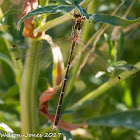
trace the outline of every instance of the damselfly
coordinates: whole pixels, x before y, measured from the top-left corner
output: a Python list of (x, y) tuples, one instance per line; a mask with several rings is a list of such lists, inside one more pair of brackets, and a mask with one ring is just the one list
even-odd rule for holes
[(76, 43), (78, 43), (80, 39), (79, 36), (80, 38), (81, 26), (81, 22), (85, 20), (86, 19), (84, 15), (80, 15), (74, 14), (75, 25), (74, 26), (72, 34), (72, 41), (70, 53), (69, 58), (67, 64), (66, 71), (64, 79), (61, 90), (61, 93), (59, 99), (57, 108), (54, 121), (53, 128), (54, 129), (56, 129), (58, 122), (59, 122), (60, 112), (62, 104), (63, 97), (65, 89), (67, 79), (69, 70), (72, 57), (73, 52), (76, 45)]
[[(89, 74), (89, 71), (95, 73), (95, 78), (100, 78), (104, 75), (109, 75), (108, 78), (113, 77), (117, 75), (118, 77), (117, 81), (118, 80), (123, 80), (123, 77), (120, 77), (119, 74), (123, 71), (131, 71), (136, 69), (134, 66), (127, 64), (128, 63), (124, 61), (116, 62), (116, 65), (111, 63), (110, 63), (108, 54), (106, 53), (102, 53), (105, 52), (96, 48), (94, 52), (90, 55), (86, 64), (87, 65), (89, 65), (91, 69), (89, 70), (86, 65), (82, 70), (82, 67), (81, 69), (83, 62), (80, 67), (77, 75), (79, 76), (79, 75), (83, 70), (84, 74), (86, 70), (88, 71), (87, 74)], [(40, 51), (36, 51), (31, 54), (28, 54), (28, 48), (26, 44), (23, 45), (25, 46), (17, 45), (18, 46), (14, 45), (13, 48), (9, 51), (13, 51), (15, 53), (15, 57), (14, 55), (16, 61), (14, 63), (14, 67), (17, 68), (24, 68), (23, 65), (25, 61), (29, 56), (34, 58), (35, 59), (37, 55), (41, 55), (40, 67), (45, 69), (50, 62), (50, 61), (53, 57), (52, 53), (53, 47), (48, 47), (52, 45), (56, 47), (54, 47), (57, 51), (56, 46), (58, 45), (54, 45), (51, 40), (52, 39), (48, 39), (48, 44), (44, 43), (43, 44), (43, 49)], [(73, 49), (75, 48), (76, 43), (80, 44), (81, 45), (80, 33), (81, 31), (81, 23), (79, 22), (80, 18), (82, 18), (81, 21), (85, 19), (79, 16), (81, 15), (76, 15), (75, 18), (77, 16), (78, 20), (74, 20), (76, 21), (73, 33), (71, 39), (72, 44), (70, 54), (69, 59), (66, 70), (66, 74), (64, 80), (64, 82), (62, 88), (60, 99), (58, 103), (58, 105), (56, 115), (54, 122), (54, 129), (55, 129), (59, 121), (60, 111), (62, 103), (62, 101), (64, 93), (64, 89), (66, 85), (66, 83), (68, 72), (70, 66), (71, 58), (73, 53)], [(87, 49), (83, 52), (85, 55), (89, 54), (89, 49)], [(22, 65), (18, 62), (20, 62), (21, 59), (23, 63)], [(65, 49), (63, 48), (62, 50), (65, 50), (66, 48)], [(20, 55), (16, 57), (16, 55)], [(16, 64), (19, 63), (18, 65)], [(51, 56), (50, 54), (51, 52)]]

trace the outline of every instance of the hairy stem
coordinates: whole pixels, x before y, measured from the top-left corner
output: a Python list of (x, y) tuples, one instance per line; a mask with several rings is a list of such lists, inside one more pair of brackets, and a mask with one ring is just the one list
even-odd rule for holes
[[(91, 27), (93, 26), (93, 22), (89, 24), (90, 23), (86, 20), (83, 26), (82, 35), (82, 40), (86, 41), (84, 42), (88, 41), (90, 30), (91, 32)], [(95, 5), (96, 1), (94, 0), (90, 3), (90, 4), (87, 9), (87, 13), (89, 14), (93, 14), (95, 9)]]
[[(37, 124), (38, 121), (37, 116), (37, 102), (36, 98), (37, 88), (38, 77), (39, 71), (39, 67), (40, 55), (37, 55), (34, 59), (31, 55), (30, 54), (26, 61), (25, 65), (25, 69), (23, 74), (22, 77), (20, 88), (20, 92), (21, 112), (21, 133), (26, 135), (28, 133), (35, 134), (37, 129)], [(33, 39), (31, 39), (29, 43), (28, 43), (30, 47), (28, 53), (31, 54), (32, 54), (37, 51), (41, 51), (41, 49), (42, 47), (40, 42), (36, 41)], [(35, 137), (22, 137), (22, 140), (26, 140), (30, 139), (31, 140), (35, 140)]]

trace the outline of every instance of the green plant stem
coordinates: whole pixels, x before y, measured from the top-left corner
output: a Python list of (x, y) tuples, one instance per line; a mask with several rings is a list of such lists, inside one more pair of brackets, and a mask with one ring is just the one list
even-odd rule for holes
[[(67, 109), (72, 110), (76, 108), (82, 104), (87, 101), (92, 100), (98, 97), (106, 91), (108, 90), (119, 83), (120, 82), (118, 78), (119, 77), (116, 77), (108, 81), (95, 90), (91, 92), (87, 95), (81, 99), (79, 101), (69, 108)], [(140, 62), (139, 62), (135, 65), (137, 68), (137, 70), (135, 71), (126, 71), (120, 74), (119, 76), (123, 79), (129, 78), (129, 77), (135, 73), (135, 72), (140, 70)]]
[[(90, 31), (91, 31), (91, 27), (93, 26), (93, 22), (89, 24), (90, 23), (86, 20), (83, 26), (82, 33), (82, 40), (84, 40), (86, 42), (88, 40)], [(95, 0), (93, 0), (90, 4), (87, 9), (87, 13), (89, 14), (93, 14), (95, 5)]]
[[(10, 68), (13, 70), (16, 77), (16, 81), (18, 85), (19, 83), (22, 71), (21, 69), (16, 69), (12, 67)], [(6, 44), (8, 50), (9, 49), (11, 48), (11, 45), (9, 41), (5, 39), (3, 39), (5, 44)], [(0, 20), (3, 16), (3, 13), (0, 7)], [(4, 31), (4, 29), (1, 24), (1, 30)], [(11, 55), (14, 55), (12, 53), (11, 51)], [(16, 58), (16, 57), (15, 56), (15, 58)], [(13, 59), (13, 61), (14, 61), (14, 60)]]
[[(42, 26), (35, 29), (34, 32), (42, 32), (52, 28), (65, 22), (71, 19), (72, 17), (73, 16), (69, 13), (67, 14), (66, 14), (57, 18), (53, 19), (54, 20), (49, 21)], [(81, 3), (81, 7), (84, 8), (93, 0), (85, 0)], [(75, 10), (74, 8), (73, 12)]]
[[(8, 49), (11, 47), (11, 46), (8, 40), (4, 39), (4, 41)], [(3, 13), (0, 7), (0, 20), (3, 16)], [(1, 24), (1, 30), (4, 31), (4, 29)]]
[[(25, 69), (23, 73), (20, 88), (20, 92), (21, 112), (21, 133), (26, 135), (28, 133), (35, 134), (38, 127), (38, 121), (37, 114), (38, 110), (36, 105), (37, 105), (36, 95), (37, 89), (39, 71), (39, 67), (40, 55), (37, 55), (36, 58), (34, 58), (30, 55), (26, 61), (25, 65)], [(29, 54), (32, 54), (36, 51), (41, 51), (42, 45), (41, 47), (41, 43), (33, 39), (31, 39), (29, 43), (28, 43), (30, 47), (29, 50)], [(35, 140), (35, 137), (22, 137), (22, 140), (26, 140), (30, 139), (31, 140)]]

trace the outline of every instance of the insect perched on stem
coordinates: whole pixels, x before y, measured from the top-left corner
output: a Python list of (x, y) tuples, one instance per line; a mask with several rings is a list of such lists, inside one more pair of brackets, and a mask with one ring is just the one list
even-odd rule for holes
[(62, 104), (63, 97), (65, 89), (67, 78), (70, 66), (72, 55), (77, 42), (79, 42), (81, 29), (81, 25), (82, 21), (84, 21), (86, 19), (84, 15), (80, 15), (74, 14), (75, 25), (74, 26), (74, 30), (72, 34), (72, 38), (71, 36), (72, 41), (70, 53), (66, 69), (66, 71), (64, 79), (62, 86), (60, 95), (58, 104), (55, 116), (53, 127), (53, 129), (56, 129), (57, 127), (58, 121), (59, 123), (60, 112)]
[[(120, 81), (119, 82), (123, 80), (123, 77), (120, 76), (117, 70), (121, 70), (127, 66), (127, 69), (123, 69), (126, 70), (130, 70), (128, 71), (137, 70), (132, 66), (127, 65), (127, 63), (121, 62), (121, 64), (117, 64), (117, 63), (113, 65), (110, 63), (105, 62), (103, 61), (108, 60), (104, 57), (103, 56), (103, 50), (98, 49), (94, 47), (95, 48), (94, 52), (90, 53), (90, 49), (88, 48), (82, 53), (86, 54), (84, 56), (85, 59), (87, 54), (89, 54), (88, 61), (85, 62), (85, 64), (86, 66), (83, 65), (84, 63), (82, 62), (77, 72), (78, 78), (79, 76), (79, 75), (82, 71), (85, 72), (84, 70), (88, 70), (88, 73), (86, 74), (86, 78), (89, 73), (90, 77), (89, 80), (91, 77), (90, 70), (91, 70), (92, 75), (94, 75), (97, 80), (98, 77), (100, 81), (103, 80), (104, 76), (101, 80), (101, 76), (106, 75), (112, 76), (114, 79), (113, 75), (117, 76), (116, 81)], [(67, 78), (70, 66), (72, 63), (71, 64), (71, 60), (73, 53), (74, 49), (77, 43), (81, 45), (82, 45), (83, 49), (85, 46), (81, 44), (81, 37), (80, 39), (81, 31), (81, 27), (82, 21), (84, 21), (86, 19), (84, 15), (80, 15), (74, 14), (75, 26), (74, 24), (73, 31), (71, 37), (71, 43), (72, 41), (71, 48), (71, 49), (67, 65), (66, 70), (65, 77), (63, 82), (60, 96), (58, 104), (54, 121), (53, 127), (55, 130), (59, 122), (60, 113), (63, 97), (67, 80)], [(16, 64), (18, 64), (16, 67), (22, 68), (22, 65), (20, 65), (20, 61), (18, 60), (23, 60), (25, 63), (25, 59), (29, 57), (29, 56), (34, 58), (35, 60), (36, 58), (36, 56), (41, 55), (39, 54), (46, 56), (43, 64), (41, 60), (40, 63), (41, 67), (46, 67), (46, 60), (51, 60), (48, 58), (50, 55), (49, 46), (48, 48), (45, 44), (45, 49), (40, 51), (36, 51), (31, 54), (30, 55), (27, 50), (27, 53), (24, 55), (20, 55), (19, 51), (20, 52), (23, 52), (26, 47), (16, 47), (16, 45), (13, 45), (12, 48), (13, 52), (15, 50), (17, 50), (17, 53), (16, 53), (18, 57), (14, 58)], [(49, 38), (49, 44), (53, 44)], [(79, 57), (77, 58), (80, 58), (79, 54), (75, 57), (76, 59), (78, 55)], [(93, 70), (95, 74), (96, 72), (96, 75), (93, 74)], [(89, 65), (91, 69), (88, 68)], [(114, 83), (109, 83), (110, 85)], [(23, 49), (23, 51), (20, 50)], [(48, 59), (46, 59), (47, 56)], [(106, 80), (105, 78), (104, 82)], [(75, 60), (74, 63), (76, 62)], [(19, 57), (18, 55), (19, 53)]]

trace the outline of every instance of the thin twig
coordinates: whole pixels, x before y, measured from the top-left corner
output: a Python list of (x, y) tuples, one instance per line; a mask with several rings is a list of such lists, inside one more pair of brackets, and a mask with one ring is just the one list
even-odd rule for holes
[(119, 9), (125, 2), (127, 0), (125, 0), (120, 3), (122, 4), (119, 4), (119, 5), (114, 11), (112, 14), (113, 15), (117, 14), (116, 13)]
[[(116, 36), (117, 35), (119, 30), (120, 30), (121, 27), (119, 26), (116, 27), (115, 26), (112, 32), (112, 33), (111, 37), (112, 35), (111, 40), (115, 40)], [(133, 5), (136, 1), (137, 0), (133, 0), (131, 4), (129, 6), (127, 10), (123, 16), (121, 17), (124, 18), (127, 16)]]
[(127, 10), (122, 18), (125, 18), (128, 14), (130, 11), (133, 5), (136, 1), (137, 0), (133, 0), (131, 4), (129, 6)]

